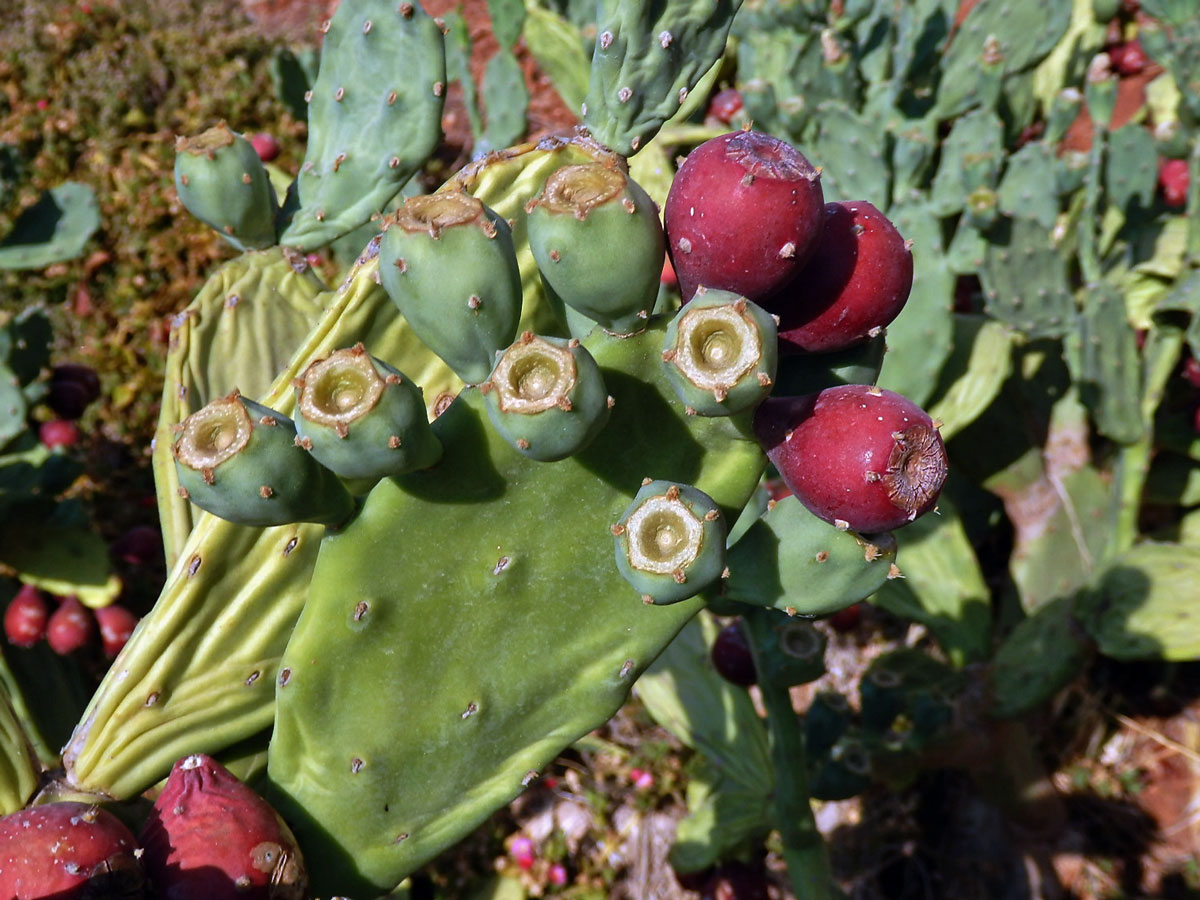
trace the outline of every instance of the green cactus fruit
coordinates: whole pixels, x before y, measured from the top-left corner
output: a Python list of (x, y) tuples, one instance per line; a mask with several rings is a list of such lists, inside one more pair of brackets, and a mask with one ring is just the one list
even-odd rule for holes
[(590, 353), (576, 339), (546, 338), (525, 331), (522, 337), (501, 353), (489, 380), (482, 384), (489, 419), (498, 432), (522, 455), (541, 461), (556, 461), (574, 454), (588, 445), (607, 423), (611, 401), (599, 369)]
[(516, 339), (521, 307), (521, 280), (509, 223), (471, 195), (454, 190), (409, 198), (386, 224), (380, 248), (380, 274), (386, 291), (422, 341), (467, 383), (477, 384), (487, 380), (492, 370), (496, 352)]
[(754, 646), (756, 666), (759, 672), (760, 683), (788, 686), (807, 684), (820, 678), (825, 672), (825, 661), (826, 637), (807, 620), (790, 616), (783, 612), (769, 610), (770, 630), (765, 641)]
[(864, 743), (857, 736), (847, 735), (839, 740), (830, 750), (828, 757), (819, 762), (810, 776), (810, 793), (812, 798), (823, 801), (845, 800), (862, 792), (871, 785), (871, 758)]
[(412, 380), (390, 365), (369, 355), (361, 342), (351, 348), (339, 350), (324, 359), (314, 361), (296, 381), (297, 442), (327, 468), (343, 478), (373, 480), (403, 473), (431, 466), (441, 457), (442, 446), (430, 428), (422, 391)]
[(771, 393), (777, 366), (776, 322), (773, 317), (759, 306), (732, 292), (699, 286), (691, 302), (680, 309), (666, 331), (662, 355), (670, 383), (689, 413), (710, 416), (730, 415), (753, 407)]
[(614, 334), (625, 334), (641, 330), (656, 300), (665, 252), (663, 231), (655, 205), (647, 193), (614, 163), (594, 163), (561, 167), (548, 178), (541, 193), (526, 205), (530, 246), (549, 291), (573, 308)]
[(852, 710), (845, 696), (833, 690), (823, 690), (817, 692), (804, 716), (805, 748), (811, 759), (828, 752), (844, 734), (852, 719)]
[(726, 528), (719, 509), (712, 498), (690, 485), (646, 479), (633, 501), (612, 529), (615, 540), (617, 566), (623, 576), (643, 597), (646, 603), (668, 604), (693, 596), (712, 584), (720, 577), (725, 567)]
[(275, 219), (278, 206), (274, 190), (260, 158), (251, 143), (222, 122), (194, 137), (181, 137), (176, 140), (175, 184), (180, 199), (191, 213), (217, 231), (239, 250), (268, 247), (276, 244)]
[(181, 488), (193, 503), (223, 519), (244, 525), (267, 526), (307, 521), (337, 526), (348, 520), (353, 510), (353, 499), (334, 475), (296, 445), (296, 430), (292, 421), (271, 409), (244, 398), (237, 391), (213, 401), (184, 420), (172, 448)]

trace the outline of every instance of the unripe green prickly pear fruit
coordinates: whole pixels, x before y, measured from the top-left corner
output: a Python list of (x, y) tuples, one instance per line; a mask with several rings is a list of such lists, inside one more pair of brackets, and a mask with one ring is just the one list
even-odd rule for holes
[(547, 180), (540, 194), (526, 205), (530, 246), (548, 290), (569, 306), (616, 334), (626, 334), (641, 330), (656, 300), (665, 254), (663, 230), (653, 201), (645, 191), (614, 163), (593, 163), (566, 166), (555, 171)]
[(816, 680), (825, 674), (825, 663), (826, 637), (807, 620), (789, 616), (780, 611), (771, 611), (776, 619), (767, 639), (756, 651), (756, 664), (760, 671), (760, 677), (764, 682), (790, 686), (805, 684)]
[(339, 350), (324, 359), (314, 361), (296, 381), (297, 442), (325, 466), (343, 478), (375, 480), (428, 467), (441, 458), (442, 446), (429, 425), (422, 391), (412, 380), (390, 365), (369, 355), (361, 343), (351, 348)]
[(716, 504), (708, 495), (689, 485), (646, 479), (633, 501), (611, 529), (615, 539), (617, 565), (622, 575), (643, 597), (646, 603), (668, 604), (694, 596), (720, 578), (725, 568), (726, 525)]
[(820, 756), (830, 749), (842, 736), (851, 722), (852, 711), (848, 702), (844, 695), (832, 690), (824, 690), (816, 693), (804, 717), (805, 748), (810, 757)]
[(611, 402), (598, 367), (590, 353), (576, 340), (541, 337), (526, 331), (520, 339), (501, 353), (489, 380), (482, 384), (488, 416), (496, 430), (523, 455), (539, 461), (555, 461), (571, 455), (587, 446), (607, 422)]
[(231, 244), (242, 250), (270, 247), (276, 243), (275, 221), (278, 205), (275, 193), (261, 160), (251, 143), (222, 122), (193, 137), (179, 137), (176, 142), (175, 183), (180, 199), (191, 213), (222, 234)]
[(696, 291), (692, 300), (680, 309), (666, 331), (662, 353), (671, 386), (684, 404), (688, 413), (709, 416), (726, 416), (751, 408), (770, 394), (776, 373), (777, 359), (776, 323), (773, 317), (759, 306), (730, 291), (705, 289), (702, 285)]
[(172, 448), (182, 494), (208, 512), (234, 523), (262, 527), (298, 522), (314, 522), (334, 526), (344, 524), (353, 513), (354, 501), (335, 475), (297, 445), (294, 423), (274, 410), (243, 397), (237, 391), (213, 401), (191, 415), (178, 426), (178, 435)]
[(505, 220), (470, 194), (450, 190), (408, 198), (394, 216), (387, 219), (380, 245), (380, 272), (383, 286), (421, 340), (467, 383), (478, 384), (490, 377), (496, 353), (516, 339), (522, 299), (520, 275), (510, 228)]
[(834, 801), (848, 799), (866, 790), (871, 785), (871, 758), (862, 740), (856, 735), (845, 735), (830, 749), (828, 757), (818, 762), (810, 777), (810, 791), (812, 798), (824, 801)]

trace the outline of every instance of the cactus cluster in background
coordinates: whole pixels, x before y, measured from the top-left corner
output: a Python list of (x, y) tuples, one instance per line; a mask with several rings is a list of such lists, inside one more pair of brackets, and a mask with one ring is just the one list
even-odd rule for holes
[[(1143, 0), (1140, 13), (1082, 0), (1041, 9), (1007, 0), (905, 2), (488, 2), (498, 50), (477, 93), (466, 19), (395, 0), (344, 0), (324, 29), (318, 65), (301, 51), (276, 54), (272, 74), (308, 141), (291, 177), (236, 107), (176, 130), (173, 197), (218, 236), (228, 257), (172, 320), (152, 459), (168, 574), (160, 595), (92, 693), (37, 589), (76, 595), (53, 615), (86, 631), (94, 606), (107, 653), (133, 625), (108, 612), (116, 590), (106, 558), (98, 584), (63, 585), (44, 573), (50, 542), (26, 524), (29, 508), (78, 540), (53, 542), (86, 561), (90, 538), (65, 491), (80, 474), (32, 410), (46, 403), (69, 425), (100, 392), (79, 370), (49, 369), (50, 321), (37, 309), (6, 319), (0, 334), (0, 561), (28, 585), (7, 608), (0, 685), (0, 812), (54, 810), (82, 797), (121, 804), (162, 788), (141, 838), (153, 891), (191, 867), (296, 895), (380, 897), (471, 832), (637, 693), (648, 712), (698, 756), (671, 862), (685, 876), (744, 857), (773, 833), (797, 895), (835, 897), (834, 870), (809, 802), (910, 785), (924, 769), (957, 764), (994, 788), (1044, 776), (1022, 724), (1096, 660), (1192, 660), (1200, 638), (1186, 606), (1200, 572), (1195, 399), (1200, 208), (1199, 28), (1183, 0)], [(931, 640), (875, 657), (852, 691), (829, 680), (825, 618), (866, 602), (926, 628)], [(0, 257), (36, 267), (84, 252), (97, 221), (70, 181), (50, 194), (64, 213), (47, 232), (20, 218)], [(518, 51), (538, 60), (581, 125), (525, 144), (530, 104)], [(244, 836), (213, 838), (228, 855), (170, 837), (209, 807), (258, 825), (248, 873)], [(452, 82), (466, 106), (476, 158), (446, 179), (437, 154)], [(0, 196), (22, 177), (19, 153), (0, 156)], [(39, 690), (64, 699), (54, 716), (36, 708)], [(963, 747), (990, 743), (994, 758), (982, 766)], [(327, 253), (348, 263), (332, 285)]]

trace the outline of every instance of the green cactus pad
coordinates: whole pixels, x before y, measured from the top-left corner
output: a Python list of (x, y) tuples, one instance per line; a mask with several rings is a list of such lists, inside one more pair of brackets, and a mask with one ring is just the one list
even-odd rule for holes
[(741, 4), (740, 0), (665, 0), (651, 7), (637, 0), (602, 0), (597, 11), (597, 38), (592, 62), (589, 91), (582, 109), (584, 123), (599, 141), (624, 155), (630, 155), (651, 140), (665, 121), (673, 116), (702, 77), (722, 54), (732, 18)]
[(985, 293), (987, 313), (1031, 337), (1063, 337), (1075, 324), (1075, 302), (1068, 284), (1066, 258), (1054, 244), (1050, 232), (1033, 218), (1001, 218), (989, 234), (988, 249), (979, 276)]
[(718, 508), (711, 498), (690, 485), (646, 479), (634, 500), (612, 528), (616, 546), (616, 564), (622, 575), (647, 603), (668, 604), (689, 598), (708, 587), (719, 578), (724, 568), (726, 529)]
[(0, 817), (24, 808), (38, 786), (40, 767), (29, 738), (10, 700), (7, 687), (0, 680)]
[(266, 170), (253, 146), (223, 122), (193, 137), (181, 137), (176, 141), (175, 184), (179, 198), (191, 213), (214, 229), (239, 250), (260, 249), (276, 244), (275, 224), (278, 202)]
[(476, 384), (485, 381), (491, 373), (496, 353), (515, 339), (521, 310), (521, 278), (509, 224), (471, 195), (453, 190), (409, 198), (387, 223), (380, 248), (380, 272), (384, 288), (422, 341), (451, 367), (465, 382)]
[(1186, 661), (1200, 656), (1200, 615), (1195, 606), (1195, 585), (1200, 582), (1200, 548), (1160, 543), (1144, 542), (1116, 557), (1097, 577), (1079, 599), (1078, 609), (1081, 621), (1104, 655), (1123, 660), (1154, 659)]
[(992, 661), (990, 678), (993, 703), (988, 713), (998, 719), (1026, 715), (1052, 698), (1084, 670), (1093, 652), (1092, 644), (1074, 617), (1074, 605), (1071, 598), (1062, 597), (1049, 602), (1016, 626), (996, 651)]
[(521, 455), (540, 461), (557, 461), (578, 452), (592, 441), (608, 421), (610, 399), (603, 378), (590, 353), (576, 339), (543, 338), (526, 331), (520, 339), (501, 353), (489, 379), (479, 387), (484, 394), (489, 421)]
[(632, 333), (643, 328), (656, 300), (665, 253), (663, 231), (655, 205), (645, 191), (615, 164), (596, 163), (559, 168), (547, 181), (540, 195), (527, 205), (530, 246), (549, 290), (566, 304), (616, 334)]
[(322, 465), (342, 478), (373, 480), (424, 468), (440, 459), (442, 448), (429, 426), (424, 398), (420, 387), (394, 367), (367, 354), (361, 343), (312, 363), (297, 381), (296, 420), (298, 443)]
[(586, 342), (616, 399), (609, 424), (585, 451), (550, 466), (524, 458), (487, 425), (482, 394), (468, 390), (433, 423), (446, 453), (433, 469), (379, 482), (350, 526), (326, 539), (307, 604), (283, 661), (269, 765), (275, 801), (301, 840), (317, 892), (372, 896), (393, 887), (402, 877), (474, 828), (571, 742), (606, 720), (623, 703), (630, 685), (702, 603), (695, 599), (663, 607), (643, 605), (614, 566), (611, 527), (646, 473), (696, 484), (732, 516), (750, 498), (764, 462), (743, 421), (679, 416), (663, 378), (658, 352), (665, 324), (652, 322), (644, 335), (615, 340), (599, 332)]
[(665, 369), (673, 389), (689, 414), (722, 417), (754, 407), (771, 393), (777, 369), (777, 330), (774, 318), (759, 306), (732, 292), (699, 286), (692, 300), (683, 306), (671, 321), (664, 339), (662, 354)]
[(392, 0), (359, 0), (339, 6), (324, 35), (319, 73), (308, 98), (309, 139), (305, 157), (287, 205), (292, 211), (292, 219), (280, 236), (281, 242), (305, 251), (320, 247), (358, 227), (384, 208), (435, 149), (441, 137), (441, 119), (446, 83), (445, 45), (440, 28), (418, 3)]
[(221, 518), (240, 524), (262, 527), (307, 521), (331, 525), (343, 524), (353, 512), (353, 500), (333, 475), (307, 455), (297, 444), (294, 423), (275, 411), (240, 396), (237, 391), (209, 403), (183, 421), (172, 448), (182, 489), (193, 503)]
[(0, 269), (37, 269), (76, 258), (82, 254), (92, 236), (101, 225), (99, 205), (94, 190), (88, 185), (69, 181), (48, 190), (31, 206), (21, 212), (11, 230), (0, 242)]
[(866, 536), (840, 530), (810, 514), (796, 499), (789, 497), (770, 505), (767, 512), (728, 552), (729, 577), (722, 586), (722, 597), (752, 605), (772, 607), (793, 614), (818, 616), (831, 613), (868, 597), (892, 576), (900, 574), (894, 565), (896, 542), (890, 533)]

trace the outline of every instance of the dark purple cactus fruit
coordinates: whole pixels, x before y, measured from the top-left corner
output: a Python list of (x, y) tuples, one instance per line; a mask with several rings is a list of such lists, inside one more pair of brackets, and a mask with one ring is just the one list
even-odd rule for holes
[(937, 426), (923, 410), (901, 395), (871, 386), (843, 385), (799, 398), (769, 398), (757, 409), (754, 425), (756, 437), (796, 497), (817, 517), (838, 527), (868, 533), (887, 531), (904, 526), (934, 507), (947, 473), (947, 457)]
[(102, 900), (133, 900), (144, 896), (145, 877), (137, 857), (137, 842), (129, 829), (113, 815), (95, 806), (78, 802), (59, 802), (18, 811), (0, 819), (0, 896), (6, 900)]
[(751, 866), (736, 860), (731, 860), (722, 863), (718, 866), (706, 894), (711, 896), (714, 900), (769, 900), (768, 881), (762, 866)]
[(734, 684), (747, 687), (757, 683), (757, 675), (749, 643), (740, 620), (726, 626), (718, 633), (711, 648), (711, 659), (714, 669), (725, 679)]
[(140, 834), (144, 850), (143, 863), (160, 900), (303, 900), (308, 882), (301, 854), (292, 834), (269, 804), (211, 757), (199, 753), (177, 761)]
[(84, 606), (77, 597), (72, 595), (63, 599), (57, 609), (50, 615), (46, 629), (46, 639), (52, 650), (59, 655), (68, 655), (84, 648), (90, 643), (97, 630), (96, 620), (91, 610)]
[(865, 201), (827, 203), (824, 208), (824, 225), (813, 255), (798, 276), (766, 304), (768, 310), (780, 317), (779, 344), (781, 353), (830, 352), (845, 349), (871, 337), (894, 320), (906, 304), (913, 282), (913, 262), (910, 246), (891, 223), (876, 207)]
[(52, 371), (48, 389), (47, 404), (60, 419), (73, 420), (80, 418), (88, 406), (100, 396), (100, 383), (97, 373), (89, 367), (81, 364), (68, 363), (55, 366)]
[(3, 626), (6, 637), (10, 644), (20, 647), (28, 648), (33, 646), (45, 637), (49, 613), (47, 602), (41, 592), (32, 585), (23, 585), (9, 603), (5, 611)]
[(788, 283), (804, 266), (816, 244), (823, 222), (823, 198), (818, 170), (790, 144), (756, 131), (739, 131), (711, 139), (692, 151), (679, 169), (666, 200), (664, 216), (668, 250), (685, 301), (690, 300), (698, 286), (733, 291), (757, 303)]
[(119, 560), (133, 566), (145, 566), (164, 563), (164, 553), (161, 530), (155, 526), (139, 525), (131, 528), (115, 540), (109, 547), (110, 556), (115, 560)]

